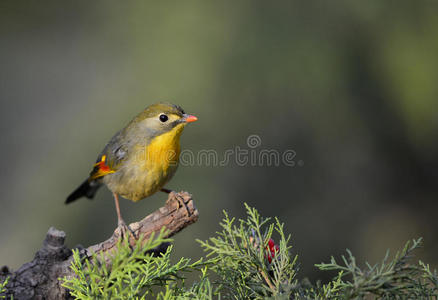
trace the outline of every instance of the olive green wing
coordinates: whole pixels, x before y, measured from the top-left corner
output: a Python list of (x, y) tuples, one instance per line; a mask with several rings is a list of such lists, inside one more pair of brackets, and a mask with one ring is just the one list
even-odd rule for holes
[(109, 174), (117, 172), (117, 171), (126, 159), (128, 155), (129, 144), (121, 138), (121, 132), (119, 132), (110, 140), (101, 153), (98, 157), (93, 169), (90, 174), (89, 181), (97, 179)]

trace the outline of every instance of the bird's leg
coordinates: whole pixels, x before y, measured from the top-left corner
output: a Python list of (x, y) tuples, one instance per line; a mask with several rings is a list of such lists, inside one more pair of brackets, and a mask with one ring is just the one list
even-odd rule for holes
[(137, 239), (135, 232), (126, 224), (121, 215), (119, 204), (119, 199), (118, 194), (114, 193), (113, 194), (115, 201), (116, 210), (118, 219), (118, 228), (120, 228), (120, 232), (122, 237), (123, 237), (127, 234), (126, 233), (128, 229), (135, 239)]
[(190, 211), (187, 205), (184, 201), (183, 197), (180, 196), (179, 193), (176, 192), (172, 190), (164, 188), (161, 188), (161, 191), (166, 193), (169, 194), (168, 200), (166, 201), (167, 203), (171, 201), (176, 201), (178, 202), (178, 206), (177, 210), (181, 207), (185, 207), (187, 212), (187, 215), (190, 216)]
[(169, 194), (173, 191), (172, 190), (164, 188), (161, 188), (161, 191), (165, 193)]

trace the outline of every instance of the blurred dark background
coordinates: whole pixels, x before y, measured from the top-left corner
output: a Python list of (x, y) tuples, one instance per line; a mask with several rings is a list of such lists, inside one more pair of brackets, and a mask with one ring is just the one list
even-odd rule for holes
[[(0, 119), (2, 139), (0, 181), (0, 264), (16, 268), (31, 258), (40, 245), (48, 228), (54, 226), (67, 232), (69, 246), (93, 244), (110, 236), (117, 222), (112, 196), (104, 187), (93, 201), (82, 200), (66, 207), (64, 199), (87, 175), (99, 152), (111, 136), (146, 106), (159, 100), (173, 101), (200, 118), (186, 129), (182, 138), (182, 146), (195, 152), (212, 148), (220, 153), (238, 146), (247, 149), (246, 140), (251, 133), (260, 136), (262, 143), (257, 149), (295, 150), (296, 166), (239, 166), (233, 162), (226, 166), (182, 166), (168, 187), (192, 192), (201, 215), (199, 221), (175, 237), (176, 256), (199, 257), (202, 252), (195, 239), (205, 239), (217, 232), (224, 208), (233, 216), (244, 216), (243, 202), (257, 207), (263, 216), (278, 216), (285, 224), (301, 263), (301, 275), (314, 279), (322, 276), (313, 265), (343, 253), (348, 247), (363, 261), (377, 262), (388, 248), (394, 250), (412, 238), (423, 236), (426, 242), (418, 257), (437, 266), (438, 235), (438, 134), (438, 1), (293, 1), (272, 2), (252, 1), (177, 1), (166, 3), (147, 1), (55, 1), (42, 3), (38, 1), (1, 1), (0, 6)], [(159, 194), (138, 203), (122, 201), (124, 219), (133, 222), (161, 206), (166, 196)]]

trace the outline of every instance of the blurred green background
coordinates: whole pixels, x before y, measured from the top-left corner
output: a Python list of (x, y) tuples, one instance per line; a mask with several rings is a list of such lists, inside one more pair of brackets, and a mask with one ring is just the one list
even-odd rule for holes
[[(67, 232), (68, 246), (93, 244), (110, 236), (117, 222), (112, 196), (106, 188), (101, 189), (94, 201), (83, 200), (64, 206), (65, 197), (85, 179), (97, 155), (111, 136), (146, 106), (159, 100), (174, 102), (199, 117), (199, 121), (187, 127), (182, 138), (182, 147), (196, 152), (206, 148), (221, 152), (239, 146), (245, 149), (247, 136), (255, 133), (263, 140), (260, 149), (294, 150), (302, 166), (255, 167), (232, 164), (222, 167), (205, 166), (181, 167), (168, 187), (192, 192), (201, 218), (175, 237), (176, 256), (199, 257), (202, 253), (195, 239), (206, 239), (218, 230), (223, 208), (234, 216), (244, 216), (243, 201), (258, 208), (263, 216), (278, 216), (292, 235), (293, 249), (300, 257), (302, 277), (318, 278), (321, 274), (312, 266), (349, 248), (362, 260), (377, 262), (388, 248), (394, 250), (412, 238), (423, 236), (426, 243), (419, 257), (437, 266), (438, 244), (438, 176), (438, 2), (431, 1), (180, 1), (166, 2), (138, 1), (2, 1), (0, 5), (0, 118), (1, 130), (0, 265), (6, 264), (15, 269), (33, 257), (49, 227), (54, 226)], [(135, 221), (161, 206), (167, 196), (159, 194), (138, 203), (121, 201), (123, 217), (129, 222)]]

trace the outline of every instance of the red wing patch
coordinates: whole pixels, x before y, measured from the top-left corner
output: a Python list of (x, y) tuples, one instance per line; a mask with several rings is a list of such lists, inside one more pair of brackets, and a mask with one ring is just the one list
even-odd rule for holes
[(116, 172), (114, 171), (116, 170), (112, 170), (109, 166), (105, 164), (106, 159), (106, 155), (102, 155), (101, 160), (94, 165), (94, 168), (90, 175), (90, 176), (89, 180), (93, 180), (104, 176), (108, 174)]

